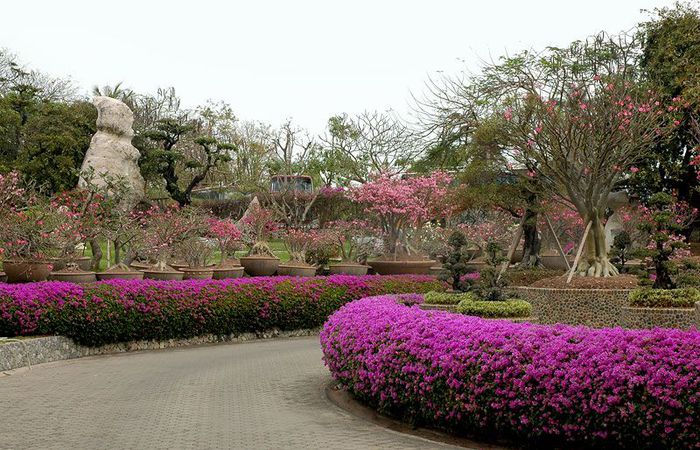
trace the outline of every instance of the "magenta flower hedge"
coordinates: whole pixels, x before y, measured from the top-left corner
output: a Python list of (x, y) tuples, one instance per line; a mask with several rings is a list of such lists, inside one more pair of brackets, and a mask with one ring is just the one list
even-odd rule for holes
[(394, 293), (426, 292), (435, 289), (444, 289), (445, 285), (433, 277), (405, 275), (389, 276), (336, 276), (302, 278), (282, 277), (246, 278), (227, 280), (154, 281), (150, 280), (108, 281), (83, 286), (62, 282), (48, 282), (28, 284), (0, 284), (0, 336), (58, 334), (70, 337), (82, 344), (93, 345), (144, 339), (160, 339), (181, 338), (207, 334), (224, 335), (275, 329), (288, 330), (320, 327), (331, 313), (347, 302), (371, 295)]
[(559, 325), (552, 326), (514, 323), (419, 309), (397, 303), (395, 296), (382, 296), (351, 302), (332, 315), (320, 333), (325, 362), (336, 380), (358, 398), (383, 412), (417, 424), (429, 424), (455, 433), (508, 439), (520, 445), (536, 448), (698, 448), (700, 440), (700, 331), (597, 329)]

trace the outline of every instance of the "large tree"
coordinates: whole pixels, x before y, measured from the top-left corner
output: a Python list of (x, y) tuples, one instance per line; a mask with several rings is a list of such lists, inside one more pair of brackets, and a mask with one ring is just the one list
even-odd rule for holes
[(565, 48), (551, 48), (541, 53), (525, 52), (488, 67), (481, 81), (482, 87), (501, 108), (503, 130), (510, 139), (511, 157), (530, 169), (532, 176), (538, 178), (541, 184), (573, 205), (590, 229), (585, 245), (585, 253), (576, 270), (580, 275), (597, 276), (617, 275), (617, 270), (609, 261), (603, 225), (609, 196), (631, 167), (654, 148), (663, 132), (665, 107), (641, 81), (636, 64), (636, 44), (624, 36), (612, 37), (601, 34), (584, 41), (578, 41)]

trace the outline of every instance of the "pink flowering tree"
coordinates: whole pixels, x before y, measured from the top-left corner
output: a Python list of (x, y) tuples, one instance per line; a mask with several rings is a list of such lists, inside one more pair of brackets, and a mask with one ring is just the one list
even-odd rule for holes
[(334, 245), (338, 253), (344, 262), (353, 263), (365, 263), (369, 256), (374, 255), (375, 242), (372, 238), (377, 235), (377, 230), (374, 229), (373, 224), (366, 220), (355, 219), (357, 220), (337, 221), (328, 223), (334, 238)]
[(197, 210), (191, 207), (181, 208), (174, 204), (163, 208), (155, 206), (141, 214), (141, 222), (144, 229), (144, 253), (156, 261), (156, 270), (166, 270), (168, 259), (174, 255), (180, 244), (190, 239), (204, 236), (207, 230), (206, 218)]
[(582, 276), (612, 276), (619, 272), (609, 260), (603, 224), (608, 197), (618, 183), (629, 174), (630, 168), (653, 148), (664, 135), (665, 128), (674, 126), (673, 113), (678, 110), (680, 99), (674, 104), (665, 105), (650, 91), (640, 85), (634, 70), (633, 47), (623, 39), (600, 35), (583, 42), (577, 42), (564, 49), (549, 49), (541, 55), (527, 52), (488, 68), (484, 77), (484, 88), (499, 100), (503, 131), (508, 138), (511, 157), (529, 170), (551, 194), (562, 197), (574, 206), (584, 223), (591, 225), (585, 244), (585, 251), (575, 270)]
[(235, 257), (235, 253), (241, 246), (242, 233), (234, 221), (230, 219), (220, 219), (211, 217), (208, 221), (208, 235), (216, 241), (220, 252), (220, 259), (219, 266), (226, 266), (228, 263), (228, 256), (230, 255)]
[(384, 239), (387, 253), (395, 257), (400, 253), (409, 254), (414, 253), (414, 249), (408, 242), (409, 231), (418, 229), (424, 224), (432, 220), (443, 218), (451, 214), (453, 207), (449, 199), (451, 178), (448, 174), (441, 172), (435, 172), (427, 176), (400, 178), (383, 175), (350, 191), (349, 196), (353, 201), (366, 205), (367, 212), (375, 216)]
[(242, 233), (243, 242), (249, 247), (249, 255), (265, 255), (275, 257), (274, 253), (269, 246), (269, 242), (278, 232), (280, 228), (273, 211), (262, 207), (256, 198), (251, 204), (243, 217), (239, 221), (238, 226)]

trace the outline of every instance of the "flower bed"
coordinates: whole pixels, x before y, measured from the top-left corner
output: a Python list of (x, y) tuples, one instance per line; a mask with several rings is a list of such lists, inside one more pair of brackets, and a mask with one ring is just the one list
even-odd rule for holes
[(550, 326), (494, 321), (398, 305), (393, 296), (380, 296), (350, 303), (331, 316), (320, 333), (325, 362), (334, 378), (358, 398), (379, 410), (419, 425), (428, 424), (456, 433), (509, 439), (528, 447), (651, 448), (692, 448), (700, 439), (698, 424), (700, 417), (700, 335), (699, 331), (598, 329), (560, 325)]
[(347, 302), (369, 295), (421, 292), (445, 288), (445, 284), (430, 276), (337, 276), (298, 278), (285, 277), (220, 280), (159, 281), (147, 280), (113, 280), (82, 286), (61, 282), (52, 282), (18, 285), (0, 285), (0, 336), (55, 334), (71, 337), (80, 344), (92, 346), (136, 340), (161, 340), (210, 334), (225, 335), (274, 329), (287, 330), (319, 327), (331, 313)]

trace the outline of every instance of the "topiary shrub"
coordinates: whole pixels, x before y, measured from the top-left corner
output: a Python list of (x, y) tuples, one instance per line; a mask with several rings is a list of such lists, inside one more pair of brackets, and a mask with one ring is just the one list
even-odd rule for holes
[(669, 308), (693, 308), (696, 302), (700, 302), (700, 291), (695, 288), (667, 289), (660, 289), (643, 288), (633, 291), (630, 295), (630, 305), (636, 307)]
[(473, 294), (469, 293), (464, 295), (462, 299), (457, 306), (457, 311), (461, 314), (486, 318), (523, 318), (532, 316), (532, 305), (526, 301), (517, 299), (498, 301), (488, 301), (480, 300)]
[(432, 291), (424, 294), (424, 304), (451, 305), (456, 305), (463, 299), (465, 294), (455, 294), (443, 292), (438, 292)]

